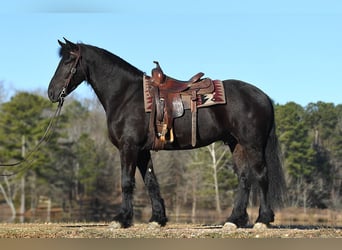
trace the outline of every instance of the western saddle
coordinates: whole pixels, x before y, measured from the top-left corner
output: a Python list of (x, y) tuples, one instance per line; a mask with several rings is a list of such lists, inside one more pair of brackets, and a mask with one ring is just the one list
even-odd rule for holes
[(184, 109), (190, 107), (192, 114), (192, 136), (191, 143), (193, 147), (196, 145), (197, 125), (197, 101), (198, 95), (202, 94), (213, 93), (214, 87), (212, 80), (208, 78), (202, 78), (205, 74), (201, 72), (195, 75), (188, 81), (179, 81), (164, 74), (158, 62), (154, 61), (156, 67), (152, 71), (152, 76), (150, 77), (145, 75), (145, 80), (149, 88), (149, 92), (152, 98), (152, 107), (150, 119), (150, 133), (154, 136), (153, 150), (159, 150), (164, 148), (165, 143), (170, 143), (174, 142), (173, 123), (174, 119), (180, 117), (184, 114)]

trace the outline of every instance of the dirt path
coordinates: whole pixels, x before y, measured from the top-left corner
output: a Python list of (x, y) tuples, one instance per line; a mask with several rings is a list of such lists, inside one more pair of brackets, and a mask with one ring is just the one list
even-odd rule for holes
[(224, 231), (221, 226), (207, 226), (191, 224), (170, 224), (165, 227), (156, 229), (150, 229), (148, 224), (137, 224), (128, 229), (110, 229), (106, 223), (101, 224), (87, 223), (60, 223), (38, 224), (12, 224), (0, 224), (0, 238), (243, 238), (332, 238), (342, 238), (342, 227), (298, 226), (277, 226), (273, 228), (264, 230), (256, 230), (249, 228), (238, 229), (234, 231)]

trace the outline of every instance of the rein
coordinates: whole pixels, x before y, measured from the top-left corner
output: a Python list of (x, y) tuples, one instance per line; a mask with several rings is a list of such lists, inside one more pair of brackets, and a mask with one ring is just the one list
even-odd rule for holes
[[(46, 130), (42, 137), (33, 149), (29, 152), (25, 158), (19, 161), (13, 163), (1, 164), (0, 162), (0, 167), (14, 167), (22, 164), (26, 162), (31, 158), (34, 153), (38, 152), (41, 146), (48, 141), (50, 136), (54, 131), (59, 119), (61, 110), (66, 96), (66, 90), (70, 83), (72, 78), (77, 70), (77, 66), (79, 63), (81, 56), (81, 49), (79, 45), (77, 51), (69, 52), (73, 55), (77, 57), (76, 58), (70, 70), (69, 76), (66, 79), (62, 90), (59, 97), (59, 101), (58, 106), (53, 116), (50, 121)], [(7, 174), (0, 174), (0, 176), (6, 176), (6, 177), (15, 175), (28, 169), (32, 167), (31, 163), (34, 161), (32, 160), (29, 164), (22, 167), (11, 173)]]
[[(25, 158), (19, 161), (13, 163), (1, 164), (0, 163), (0, 167), (14, 167), (22, 164), (26, 162), (31, 158), (34, 153), (38, 152), (41, 146), (49, 140), (50, 136), (55, 129), (56, 125), (57, 125), (60, 114), (64, 102), (64, 98), (61, 94), (58, 106), (47, 127), (42, 137), (38, 142), (34, 148), (29, 152)], [(9, 174), (0, 174), (0, 176), (12, 176), (30, 168), (31, 168), (32, 164), (31, 166), (32, 160), (29, 164), (15, 171), (11, 171), (13, 172)]]

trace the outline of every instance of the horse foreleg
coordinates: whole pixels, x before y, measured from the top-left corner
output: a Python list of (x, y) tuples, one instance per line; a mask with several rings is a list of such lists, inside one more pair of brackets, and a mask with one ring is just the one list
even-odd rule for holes
[(133, 193), (135, 186), (135, 175), (137, 160), (137, 154), (135, 150), (128, 147), (120, 150), (121, 163), (121, 177), (122, 199), (121, 208), (119, 214), (115, 216), (111, 225), (113, 227), (122, 227), (126, 228), (132, 226), (133, 214), (133, 207), (132, 203), (133, 197)]
[(161, 196), (160, 191), (159, 185), (153, 169), (153, 165), (151, 157), (150, 151), (143, 151), (139, 153), (138, 162), (138, 167), (141, 173), (142, 177), (144, 181), (150, 197), (152, 206), (152, 216), (149, 222), (157, 222), (161, 226), (166, 226), (167, 218), (165, 214), (165, 210), (164, 201)]

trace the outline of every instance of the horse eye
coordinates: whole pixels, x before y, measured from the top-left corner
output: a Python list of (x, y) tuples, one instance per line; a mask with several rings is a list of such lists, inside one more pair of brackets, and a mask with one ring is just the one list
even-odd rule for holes
[(74, 57), (70, 57), (64, 61), (65, 66), (66, 65), (72, 62), (75, 58)]
[(69, 59), (68, 59), (64, 61), (64, 65), (66, 65), (70, 63), (71, 61), (70, 57)]

